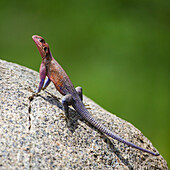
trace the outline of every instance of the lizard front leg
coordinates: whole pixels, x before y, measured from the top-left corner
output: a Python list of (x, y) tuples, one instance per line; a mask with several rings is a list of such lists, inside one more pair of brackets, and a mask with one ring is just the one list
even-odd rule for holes
[(45, 84), (42, 89), (43, 90), (45, 90), (50, 83), (52, 81), (48, 78), (46, 82), (45, 83)]
[(46, 75), (46, 68), (44, 63), (42, 62), (40, 66), (40, 80), (39, 87), (36, 93), (37, 94), (40, 92), (43, 86)]

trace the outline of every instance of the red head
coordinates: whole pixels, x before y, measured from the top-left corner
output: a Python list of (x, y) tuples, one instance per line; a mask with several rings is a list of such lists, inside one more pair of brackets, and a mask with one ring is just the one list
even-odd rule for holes
[(44, 38), (42, 38), (42, 37), (37, 35), (33, 35), (32, 38), (34, 41), (42, 57), (43, 58), (44, 58), (49, 55), (51, 55), (48, 44), (45, 42)]

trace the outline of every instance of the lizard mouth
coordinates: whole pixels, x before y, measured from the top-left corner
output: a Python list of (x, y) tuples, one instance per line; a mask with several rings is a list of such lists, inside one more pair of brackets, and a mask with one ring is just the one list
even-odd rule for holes
[(42, 47), (42, 44), (39, 40), (41, 39), (40, 36), (36, 35), (33, 35), (32, 38), (35, 43), (39, 49), (39, 47)]
[(37, 35), (33, 35), (32, 38), (36, 45), (42, 57), (44, 57), (45, 53), (43, 49), (43, 45), (41, 41), (42, 39), (42, 37)]

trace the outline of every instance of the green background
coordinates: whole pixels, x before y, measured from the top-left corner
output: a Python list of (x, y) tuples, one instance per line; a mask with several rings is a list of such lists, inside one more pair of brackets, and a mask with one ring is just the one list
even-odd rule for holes
[(0, 58), (23, 65), (38, 71), (41, 60), (39, 53), (31, 37), (34, 33), (43, 36), (50, 46), (53, 55), (57, 61), (61, 64), (68, 74), (75, 86), (82, 85), (85, 94), (106, 109), (120, 117), (132, 123), (148, 137), (167, 161), (170, 162), (170, 116), (169, 112), (170, 108), (170, 30), (170, 1), (166, 0), (145, 0), (141, 1), (131, 0), (127, 1), (103, 0), (65, 0), (61, 1), (55, 0), (51, 1), (41, 0), (32, 0), (26, 1), (20, 0), (16, 1), (0, 0)]

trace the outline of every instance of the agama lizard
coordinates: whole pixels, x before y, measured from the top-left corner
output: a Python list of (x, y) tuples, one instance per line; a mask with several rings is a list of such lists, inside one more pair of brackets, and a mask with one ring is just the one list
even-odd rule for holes
[[(34, 41), (40, 53), (42, 58), (42, 62), (40, 68), (40, 81), (38, 91), (35, 93), (40, 93), (41, 89), (45, 89), (49, 84), (52, 81), (58, 91), (64, 96), (62, 100), (62, 102), (66, 118), (69, 118), (68, 106), (72, 104), (73, 107), (85, 120), (96, 128), (103, 133), (111, 137), (112, 138), (117, 140), (132, 147), (151, 154), (155, 156), (159, 156), (159, 153), (155, 153), (153, 152), (138, 146), (132, 143), (127, 141), (105, 127), (95, 120), (90, 114), (85, 107), (82, 101), (83, 96), (82, 93), (82, 88), (80, 87), (74, 88), (74, 87), (71, 81), (66, 73), (56, 60), (53, 57), (50, 51), (49, 46), (42, 37), (37, 35), (33, 35), (32, 38)], [(44, 86), (44, 82), (47, 75), (48, 79)]]

